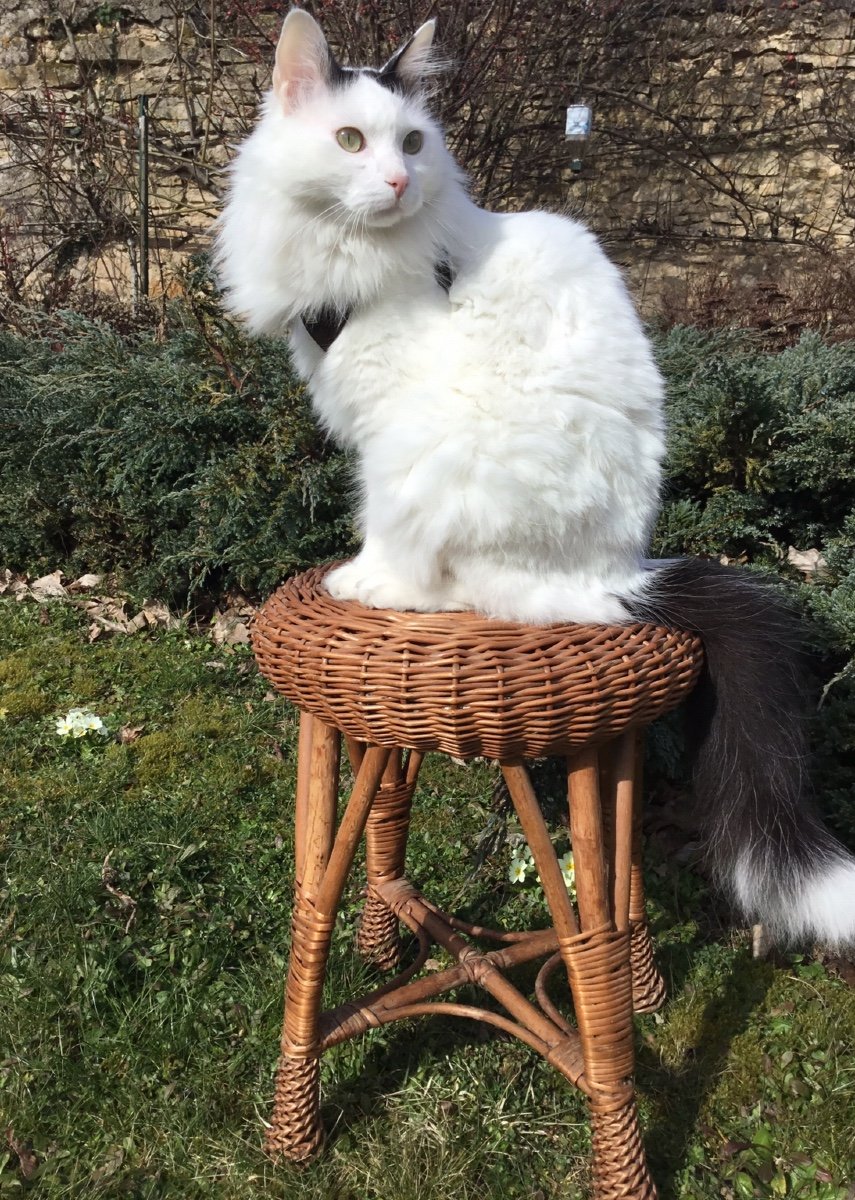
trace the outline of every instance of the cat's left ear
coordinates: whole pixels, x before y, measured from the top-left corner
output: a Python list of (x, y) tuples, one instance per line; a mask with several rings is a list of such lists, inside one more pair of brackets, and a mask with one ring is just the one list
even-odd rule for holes
[(277, 46), (273, 74), (273, 88), (287, 112), (294, 111), (302, 97), (320, 85), (328, 85), (334, 66), (334, 60), (322, 30), (310, 15), (302, 9), (292, 9), (285, 19)]
[(436, 72), (436, 63), (431, 53), (431, 49), (436, 29), (436, 19), (431, 19), (422, 25), (410, 39), (396, 51), (379, 72), (380, 78), (384, 80), (396, 80), (407, 89), (415, 89), (425, 76)]

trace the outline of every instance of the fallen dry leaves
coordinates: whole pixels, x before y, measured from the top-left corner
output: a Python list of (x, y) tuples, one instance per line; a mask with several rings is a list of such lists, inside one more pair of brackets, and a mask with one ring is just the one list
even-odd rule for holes
[(90, 642), (94, 641), (104, 633), (132, 634), (148, 628), (162, 628), (171, 629), (181, 625), (181, 619), (170, 613), (163, 603), (156, 601), (146, 601), (138, 613), (131, 617), (125, 612), (127, 601), (101, 597), (94, 597), (76, 604), (84, 609), (90, 620), (89, 638)]
[(109, 851), (103, 861), (101, 873), (101, 882), (107, 892), (118, 902), (127, 918), (125, 926), (125, 934), (128, 932), (136, 917), (137, 913), (138, 901), (119, 889), (116, 885), (118, 881), (118, 873), (110, 866), (110, 861), (113, 851)]
[[(65, 584), (63, 571), (57, 570), (34, 580), (25, 575), (18, 575), (7, 569), (0, 570), (0, 596), (6, 595), (20, 602), (29, 600), (41, 603), (50, 600), (65, 601), (84, 611), (89, 621), (89, 641), (93, 642), (107, 634), (130, 635), (147, 629), (180, 627), (183, 618), (171, 612), (162, 601), (146, 600), (136, 613), (129, 610), (131, 602), (128, 596), (100, 594), (96, 591), (104, 582), (104, 576), (89, 572)], [(256, 609), (243, 595), (227, 597), (225, 606), (216, 611), (209, 625), (211, 640), (218, 646), (248, 645), (250, 641), (250, 623)]]
[(212, 620), (211, 629), (211, 637), (216, 645), (250, 645), (250, 622), (256, 610), (254, 606), (243, 597), (237, 597), (229, 602), (225, 608), (216, 612)]
[(127, 725), (120, 729), (118, 737), (120, 744), (126, 745), (137, 741), (145, 725), (133, 726)]
[(12, 1127), (8, 1126), (5, 1131), (6, 1141), (11, 1152), (17, 1158), (18, 1168), (24, 1180), (29, 1180), (34, 1176), (38, 1168), (38, 1160), (31, 1147), (16, 1136)]

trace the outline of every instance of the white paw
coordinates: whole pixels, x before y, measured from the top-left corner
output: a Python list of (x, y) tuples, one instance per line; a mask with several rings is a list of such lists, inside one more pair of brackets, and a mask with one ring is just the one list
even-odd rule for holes
[(356, 560), (330, 572), (325, 579), (326, 588), (334, 598), (340, 600), (355, 600), (368, 607), (423, 611), (435, 611), (438, 606), (434, 598), (422, 592), (406, 581), (395, 577), (382, 569), (364, 566)]
[(362, 573), (355, 562), (350, 562), (329, 572), (325, 577), (324, 584), (329, 593), (335, 598), (341, 600), (350, 600), (357, 599), (357, 588), (361, 579)]

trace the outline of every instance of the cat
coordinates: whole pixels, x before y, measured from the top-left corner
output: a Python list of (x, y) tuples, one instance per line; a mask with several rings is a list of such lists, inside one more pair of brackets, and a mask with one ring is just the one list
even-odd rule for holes
[(435, 21), (426, 22), (380, 69), (341, 67), (312, 16), (296, 8), (285, 19), (259, 124), (237, 152), (216, 237), (215, 260), (227, 307), (255, 333), (287, 337), (321, 423), (337, 442), (356, 451), (363, 544), (357, 557), (326, 575), (331, 595), (370, 606), (421, 611), (470, 610), (511, 621), (617, 623), (645, 620), (696, 630), (705, 642), (706, 676), (695, 695), (694, 781), (715, 872), (738, 906), (787, 939), (814, 936), (835, 944), (855, 941), (855, 862), (815, 817), (808, 793), (800, 702), (802, 670), (793, 620), (780, 600), (748, 574), (694, 559), (652, 563), (645, 556), (660, 497), (665, 440), (662, 378), (621, 275), (584, 225), (546, 211), (496, 215), (475, 206), (428, 105)]

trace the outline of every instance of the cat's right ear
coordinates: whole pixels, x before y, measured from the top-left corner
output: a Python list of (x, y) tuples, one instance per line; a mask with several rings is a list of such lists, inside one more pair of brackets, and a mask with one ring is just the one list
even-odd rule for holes
[(304, 10), (292, 9), (285, 19), (276, 50), (273, 74), (273, 89), (287, 112), (293, 111), (304, 97), (320, 86), (329, 83), (333, 58), (323, 32), (313, 18)]

